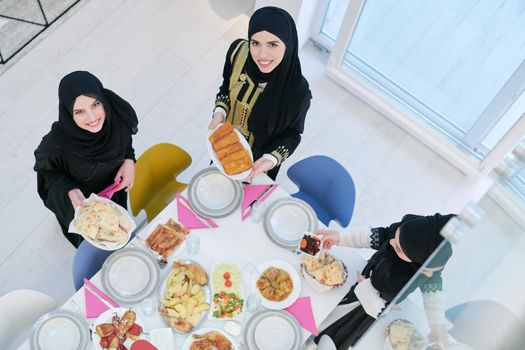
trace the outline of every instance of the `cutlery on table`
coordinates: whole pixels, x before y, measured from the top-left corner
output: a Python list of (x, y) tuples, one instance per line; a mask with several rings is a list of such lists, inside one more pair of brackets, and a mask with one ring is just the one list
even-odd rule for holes
[[(151, 249), (148, 244), (144, 240), (144, 239), (137, 235), (136, 237), (139, 242), (147, 248), (150, 253), (154, 258), (157, 262), (160, 268), (163, 269), (167, 266), (168, 262), (166, 258), (165, 258), (157, 252)], [(132, 242), (131, 244), (133, 246), (134, 246)]]
[(273, 184), (268, 185), (260, 195), (254, 200), (250, 203), (242, 213), (242, 216), (243, 218), (247, 216), (252, 210), (254, 205), (258, 202), (273, 188), (275, 184), (271, 183)]
[(209, 219), (196, 212), (186, 201), (184, 198), (179, 197), (179, 203), (180, 203), (186, 208), (192, 212), (196, 217), (199, 222), (209, 228), (213, 228), (213, 227), (208, 220), (210, 220)]

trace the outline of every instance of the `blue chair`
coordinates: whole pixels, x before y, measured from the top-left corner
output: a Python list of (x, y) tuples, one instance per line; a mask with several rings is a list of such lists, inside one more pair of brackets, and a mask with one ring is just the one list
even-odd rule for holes
[(510, 310), (505, 306), (497, 302), (490, 300), (472, 300), (452, 307), (446, 310), (445, 316), (454, 326), (448, 331), (454, 339), (460, 342), (470, 346), (474, 349), (523, 349), (525, 342), (525, 324)]
[(291, 181), (299, 187), (299, 191), (291, 196), (304, 200), (315, 210), (318, 219), (327, 226), (332, 219), (343, 227), (348, 226), (352, 217), (355, 204), (356, 194), (354, 182), (352, 178), (345, 168), (335, 160), (326, 156), (319, 155), (306, 158), (294, 164), (288, 169), (287, 174)]
[(75, 287), (77, 291), (84, 285), (84, 278), (89, 279), (100, 270), (107, 257), (114, 251), (108, 251), (102, 250), (90, 244), (88, 241), (84, 240), (80, 245), (73, 259), (73, 279)]

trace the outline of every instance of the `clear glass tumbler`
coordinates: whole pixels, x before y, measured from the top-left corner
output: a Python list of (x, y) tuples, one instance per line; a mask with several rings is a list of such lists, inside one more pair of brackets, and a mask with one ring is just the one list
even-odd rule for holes
[(253, 205), (250, 217), (251, 221), (255, 223), (260, 223), (262, 220), (266, 209), (266, 205), (264, 202), (256, 201)]
[(199, 237), (193, 234), (190, 234), (186, 239), (186, 249), (187, 253), (189, 256), (196, 255), (199, 251), (200, 245), (200, 241)]

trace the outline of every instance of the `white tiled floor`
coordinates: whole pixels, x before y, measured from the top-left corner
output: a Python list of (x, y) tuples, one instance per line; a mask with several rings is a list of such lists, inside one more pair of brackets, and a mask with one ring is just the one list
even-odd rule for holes
[[(73, 70), (88, 70), (99, 76), (103, 83), (126, 98), (139, 111), (140, 129), (134, 143), (138, 155), (154, 143), (166, 141), (180, 145), (193, 156), (193, 164), (181, 178), (188, 181), (194, 173), (208, 164), (209, 160), (203, 140), (220, 79), (226, 49), (232, 40), (245, 34), (248, 19), (244, 14), (227, 20), (215, 14), (209, 1), (159, 0), (87, 0), (63, 23), (58, 25), (37, 45), (0, 76), (0, 158), (3, 164), (0, 170), (0, 220), (3, 232), (0, 247), (0, 295), (17, 288), (32, 288), (44, 291), (62, 301), (73, 293), (71, 266), (74, 250), (62, 236), (53, 216), (43, 205), (36, 192), (36, 177), (32, 170), (34, 150), (57, 116), (57, 89), (60, 77)], [(286, 189), (293, 191), (293, 186), (285, 177), (289, 165), (304, 157), (315, 154), (326, 154), (339, 160), (354, 177), (358, 193), (353, 225), (377, 225), (388, 224), (406, 213), (428, 213), (457, 211), (472, 198), (478, 197), (484, 187), (482, 182), (465, 176), (397, 126), (326, 77), (324, 68), (326, 57), (308, 43), (301, 51), (303, 70), (310, 83), (314, 98), (309, 112), (301, 145), (284, 166), (278, 179)]]

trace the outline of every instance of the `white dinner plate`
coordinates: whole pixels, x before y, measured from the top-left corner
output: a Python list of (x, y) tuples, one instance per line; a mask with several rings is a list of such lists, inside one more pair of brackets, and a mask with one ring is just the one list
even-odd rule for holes
[(193, 209), (200, 214), (204, 216), (216, 218), (228, 216), (240, 207), (242, 202), (244, 193), (242, 184), (227, 177), (214, 167), (210, 167), (200, 171), (192, 178), (188, 187), (188, 199)]
[[(96, 330), (97, 325), (107, 323), (112, 323), (112, 317), (114, 316), (115, 312), (120, 319), (123, 316), (125, 312), (129, 310), (129, 308), (124, 308), (121, 307), (117, 308), (109, 309), (104, 312), (98, 316), (93, 325), (92, 342), (96, 350), (100, 350), (104, 349), (100, 346), (100, 340), (101, 340), (100, 336), (96, 333), (95, 328)], [(143, 332), (147, 332), (144, 321), (139, 317), (138, 313), (136, 313), (136, 318), (135, 323), (142, 327)], [(138, 339), (144, 338), (144, 334), (141, 334)], [(128, 343), (130, 340), (127, 340)]]
[(153, 294), (158, 288), (160, 281), (160, 270), (158, 264), (149, 253), (137, 248), (127, 248), (110, 255), (103, 265), (101, 273), (102, 286), (109, 296), (122, 304), (129, 305), (138, 303), (145, 298)]
[[(245, 179), (249, 175), (253, 168), (248, 169), (241, 173), (233, 175), (229, 175), (225, 173), (224, 168), (221, 163), (217, 156), (209, 139), (210, 135), (216, 130), (223, 124), (221, 123), (214, 129), (208, 131), (207, 140), (207, 147), (209, 154), (212, 159), (213, 163), (219, 170), (223, 174), (231, 179), (239, 181)], [(248, 152), (253, 164), (253, 155), (249, 144), (243, 135), (234, 127), (234, 130), (239, 138), (242, 145)]]
[(102, 201), (109, 202), (113, 205), (127, 217), (130, 223), (130, 229), (127, 233), (127, 238), (120, 242), (115, 242), (95, 241), (91, 239), (85, 235), (77, 228), (75, 224), (75, 220), (80, 216), (80, 207), (77, 207), (74, 214), (74, 218), (69, 225), (68, 232), (76, 233), (80, 235), (87, 241), (94, 246), (100, 249), (108, 251), (112, 251), (117, 250), (125, 246), (128, 242), (130, 238), (132, 233), (136, 228), (136, 224), (126, 209), (114, 202), (106, 198), (100, 197), (95, 194), (91, 194), (85, 201), (86, 204), (89, 204), (95, 201)]
[(248, 320), (244, 328), (243, 338), (246, 348), (252, 350), (300, 350), (302, 347), (302, 331), (300, 325), (292, 315), (287, 312), (270, 310), (266, 310), (255, 314)]
[(77, 314), (67, 310), (58, 309), (43, 316), (34, 324), (30, 339), (30, 345), (32, 350), (53, 350), (57, 349), (72, 350), (83, 350), (89, 345), (90, 337), (89, 329), (86, 321)]
[(264, 227), (267, 234), (274, 243), (286, 248), (296, 248), (298, 245), (305, 231), (311, 233), (316, 231), (318, 222), (314, 210), (305, 202), (296, 198), (284, 198), (274, 202), (266, 211), (264, 217)]
[[(290, 264), (284, 261), (278, 260), (269, 260), (258, 265), (256, 270), (258, 273), (252, 274), (250, 282), (251, 289), (260, 295), (262, 306), (274, 310), (280, 310), (289, 306), (295, 302), (300, 295), (301, 287), (301, 279), (296, 269)], [(287, 298), (279, 302), (267, 300), (259, 291), (256, 284), (260, 274), (264, 273), (267, 268), (274, 267), (284, 270), (289, 273), (293, 283), (293, 289)]]
[[(173, 272), (171, 268), (169, 272), (162, 282), (158, 290), (158, 304), (159, 308), (164, 305), (160, 302), (163, 299), (166, 292), (167, 284), (168, 279), (172, 276)], [(201, 286), (205, 296), (206, 303), (211, 304), (210, 289), (209, 284), (210, 276), (207, 271), (208, 277), (208, 285)], [(195, 329), (201, 324), (203, 320), (206, 316), (209, 310), (201, 312), (201, 318), (198, 324), (193, 328)], [(187, 259), (181, 259), (187, 264), (191, 263), (198, 265), (205, 270), (203, 266), (197, 262), (193, 260)], [(189, 334), (174, 328), (172, 328), (175, 333), (182, 335), (186, 335)], [(159, 313), (160, 317), (167, 322), (165, 318)]]
[(232, 344), (232, 350), (237, 350), (239, 349), (236, 343), (233, 339), (232, 337), (222, 330), (214, 328), (200, 328), (202, 329), (194, 330), (186, 339), (182, 347), (182, 350), (190, 350), (191, 345), (195, 339), (193, 339), (192, 334), (196, 334), (200, 335), (211, 331), (215, 331), (219, 333), (229, 340)]

